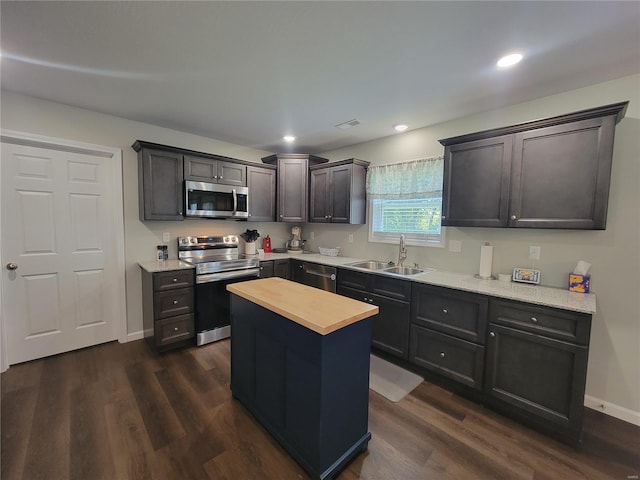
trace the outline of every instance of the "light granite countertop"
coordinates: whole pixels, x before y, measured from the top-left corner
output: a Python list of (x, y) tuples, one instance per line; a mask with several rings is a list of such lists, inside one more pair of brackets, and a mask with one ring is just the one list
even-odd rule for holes
[[(586, 294), (574, 292), (558, 288), (494, 280), (484, 280), (476, 278), (473, 274), (458, 273), (439, 270), (433, 270), (428, 272), (411, 276), (402, 276), (387, 274), (382, 274), (409, 281), (451, 288), (495, 297), (508, 299), (584, 313), (591, 314), (596, 313), (596, 294)], [(261, 261), (276, 260), (291, 258), (332, 266), (348, 268), (353, 270), (371, 273), (376, 271), (349, 266), (349, 264), (369, 259), (346, 257), (330, 257), (314, 253), (308, 254), (287, 254), (269, 253), (258, 257)], [(167, 260), (163, 262), (155, 261), (139, 262), (140, 266), (150, 272), (173, 270), (195, 267), (178, 260)]]

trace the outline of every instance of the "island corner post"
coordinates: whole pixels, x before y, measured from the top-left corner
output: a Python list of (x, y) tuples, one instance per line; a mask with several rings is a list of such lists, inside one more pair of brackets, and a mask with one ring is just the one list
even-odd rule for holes
[(279, 278), (275, 277), (232, 284), (227, 287), (231, 294), (231, 388), (233, 397), (241, 402), (312, 478), (323, 480), (333, 478), (352, 459), (367, 448), (371, 435), (368, 429), (369, 375), (372, 316), (378, 313), (378, 307)]

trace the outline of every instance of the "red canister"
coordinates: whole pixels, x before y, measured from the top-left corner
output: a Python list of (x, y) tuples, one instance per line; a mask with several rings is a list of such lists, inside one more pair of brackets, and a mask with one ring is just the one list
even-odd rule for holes
[(265, 253), (272, 253), (271, 242), (269, 235), (266, 235), (263, 242), (263, 248)]

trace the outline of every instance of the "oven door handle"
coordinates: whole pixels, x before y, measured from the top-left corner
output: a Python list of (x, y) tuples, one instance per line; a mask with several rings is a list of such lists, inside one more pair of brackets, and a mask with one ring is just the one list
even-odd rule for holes
[(207, 283), (231, 279), (235, 278), (248, 277), (259, 277), (260, 268), (254, 268), (252, 269), (248, 269), (237, 271), (225, 272), (221, 272), (209, 274), (201, 275), (196, 275), (196, 284)]
[(232, 188), (233, 202), (233, 215), (236, 215), (237, 209), (237, 193), (235, 187), (233, 190)]

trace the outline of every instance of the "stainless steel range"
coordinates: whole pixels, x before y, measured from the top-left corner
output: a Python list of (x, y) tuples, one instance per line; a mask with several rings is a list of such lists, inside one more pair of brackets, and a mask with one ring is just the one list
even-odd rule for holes
[(195, 314), (195, 326), (197, 345), (201, 345), (222, 339), (230, 337), (230, 316), (229, 305), (230, 295), (226, 288), (227, 284), (259, 278), (259, 259), (255, 257), (245, 257), (239, 254), (238, 246), (239, 242), (238, 237), (233, 234), (223, 236), (192, 236), (178, 237), (178, 256), (180, 260), (195, 265), (196, 269)]

